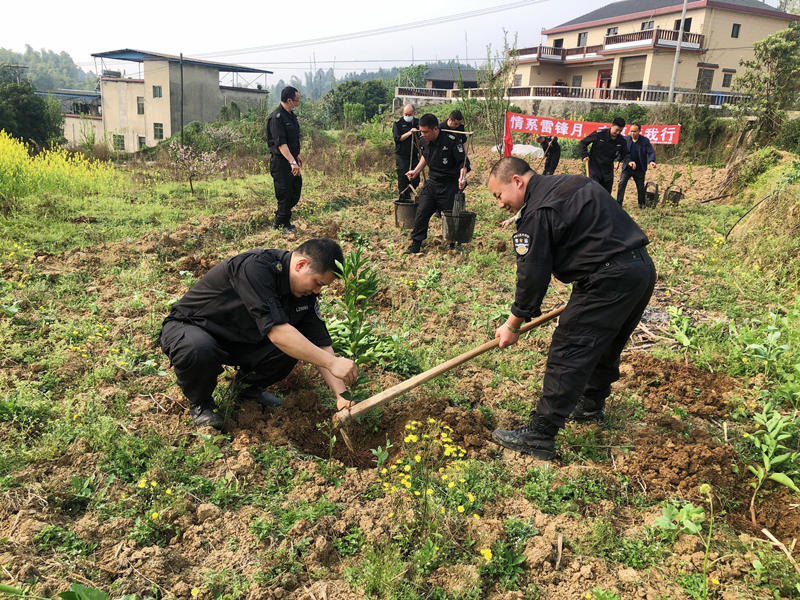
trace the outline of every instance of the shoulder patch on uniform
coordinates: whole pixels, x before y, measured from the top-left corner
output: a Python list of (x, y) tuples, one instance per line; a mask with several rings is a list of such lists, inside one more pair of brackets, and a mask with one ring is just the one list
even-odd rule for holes
[(531, 243), (531, 236), (527, 233), (521, 232), (513, 235), (512, 239), (515, 250), (518, 256), (525, 256), (529, 252)]
[(464, 151), (463, 146), (462, 144), (458, 144), (457, 147), (457, 151), (461, 153), (465, 152)]
[(449, 133), (447, 134), (449, 138), (449, 139), (454, 140), (456, 139), (454, 135)]
[(282, 263), (278, 261), (278, 262), (275, 263), (274, 267), (276, 272), (281, 273), (283, 269), (282, 267)]
[(314, 311), (316, 315), (319, 319), (322, 319), (321, 311), (320, 310), (320, 304), (318, 298), (315, 301), (314, 307)]

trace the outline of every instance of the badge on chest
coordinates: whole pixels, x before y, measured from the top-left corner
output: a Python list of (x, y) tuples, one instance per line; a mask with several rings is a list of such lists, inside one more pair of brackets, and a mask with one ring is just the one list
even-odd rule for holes
[(522, 232), (513, 235), (512, 239), (516, 254), (519, 256), (525, 256), (529, 252), (531, 243), (531, 238), (529, 234)]

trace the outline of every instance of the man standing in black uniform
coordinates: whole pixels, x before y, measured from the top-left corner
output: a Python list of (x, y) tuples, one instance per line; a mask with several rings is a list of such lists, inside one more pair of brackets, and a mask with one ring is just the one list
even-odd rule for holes
[(419, 131), (419, 120), (415, 118), (415, 110), (412, 104), (405, 104), (401, 118), (393, 124), (393, 136), (395, 144), (395, 158), (398, 182), (399, 200), (411, 201), (411, 185), (415, 190), (419, 184), (419, 177), (409, 180), (406, 176), (407, 172), (414, 169), (419, 159), (419, 155), (414, 138), (415, 134)]
[(270, 170), (274, 184), (277, 206), (273, 225), (275, 229), (282, 229), (287, 232), (295, 232), (295, 227), (291, 222), (291, 210), (300, 200), (302, 185), (299, 123), (293, 112), (300, 104), (300, 95), (297, 89), (291, 86), (282, 89), (280, 105), (268, 116), (267, 139), (271, 155)]
[(648, 166), (655, 169), (655, 152), (649, 138), (640, 135), (641, 125), (633, 122), (630, 127), (630, 135), (625, 137), (628, 150), (635, 165), (632, 170), (627, 164), (623, 167), (618, 186), (617, 201), (622, 206), (628, 179), (633, 178), (636, 184), (639, 208), (645, 208), (645, 179)]
[(465, 152), (463, 144), (458, 142), (455, 135), (440, 132), (437, 118), (431, 113), (422, 116), (420, 120), (420, 133), (422, 137), (422, 156), (416, 168), (406, 174), (407, 179), (413, 180), (427, 164), (429, 168), (429, 176), (419, 195), (420, 200), (416, 215), (414, 227), (411, 233), (412, 242), (404, 254), (420, 253), (422, 241), (426, 239), (430, 219), (434, 212), (452, 210), (455, 194), (467, 186), (466, 174), (470, 169), (470, 164)]
[[(624, 137), (619, 134), (625, 126), (625, 120), (618, 117), (613, 120), (610, 128), (597, 130), (580, 140), (579, 145), (580, 156), (588, 166), (588, 177), (600, 183), (610, 194), (613, 186), (614, 170), (614, 161), (617, 156), (621, 161), (632, 167), (634, 166)], [(590, 143), (591, 151), (587, 150)]]
[(277, 406), (282, 401), (262, 388), (284, 379), (299, 360), (314, 364), (336, 397), (339, 410), (350, 405), (341, 395), (355, 380), (358, 371), (354, 361), (334, 355), (329, 335), (319, 312), (318, 295), (322, 287), (331, 283), (339, 272), (335, 261), (343, 262), (342, 250), (335, 241), (325, 238), (307, 240), (293, 252), (278, 250), (251, 250), (228, 259), (214, 266), (173, 307), (162, 326), (160, 344), (175, 370), (177, 382), (189, 401), (190, 413), (196, 425), (222, 428), (223, 417), (215, 412), (212, 394), (224, 364), (240, 367), (234, 383), (240, 391), (238, 400), (252, 400), (264, 406)]
[(541, 146), (544, 152), (545, 162), (543, 175), (552, 175), (554, 174), (560, 160), (561, 149), (557, 137), (543, 136), (537, 136), (537, 141)]
[(516, 157), (505, 157), (494, 165), (487, 184), (500, 207), (514, 214), (518, 212), (516, 233), (512, 239), (517, 258), (517, 277), (515, 299), (508, 319), (496, 332), (500, 349), (516, 343), (522, 323), (541, 314), (540, 306), (552, 274), (565, 283), (573, 282), (572, 294), (552, 337), (543, 384), (543, 392), (528, 425), (515, 430), (494, 430), (493, 440), (506, 447), (548, 460), (554, 455), (554, 437), (570, 415), (577, 422), (603, 421), (605, 400), (609, 396), (611, 383), (618, 379), (620, 355), (649, 301), (657, 278), (654, 267), (645, 247), (649, 240), (638, 226), (599, 184), (578, 174), (544, 177), (534, 173), (526, 162)]

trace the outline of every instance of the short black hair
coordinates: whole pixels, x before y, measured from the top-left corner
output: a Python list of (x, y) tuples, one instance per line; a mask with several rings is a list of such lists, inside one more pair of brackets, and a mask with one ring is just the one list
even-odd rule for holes
[(291, 86), (287, 86), (282, 89), (281, 94), (281, 102), (285, 102), (288, 100), (293, 99), (298, 92), (297, 88)]
[(433, 128), (438, 128), (439, 122), (436, 116), (430, 113), (426, 113), (420, 118), (419, 123), (420, 127)]
[(612, 124), (619, 127), (624, 128), (626, 124), (625, 120), (621, 117), (617, 117), (613, 119)]
[(302, 243), (294, 252), (300, 254), (309, 259), (311, 270), (316, 273), (323, 274), (329, 271), (333, 272), (336, 276), (341, 276), (341, 270), (337, 263), (343, 264), (344, 260), (342, 249), (337, 242), (329, 238), (312, 238)]
[(456, 109), (451, 112), (449, 116), (450, 119), (459, 121), (463, 121), (464, 119), (463, 115), (461, 111)]
[(510, 182), (513, 175), (524, 175), (532, 170), (529, 164), (524, 160), (520, 158), (512, 156), (507, 156), (495, 163), (490, 172), (489, 177), (496, 177), (501, 183), (506, 183)]
[(630, 127), (637, 126), (641, 131), (641, 124), (637, 122), (634, 122), (630, 124)]

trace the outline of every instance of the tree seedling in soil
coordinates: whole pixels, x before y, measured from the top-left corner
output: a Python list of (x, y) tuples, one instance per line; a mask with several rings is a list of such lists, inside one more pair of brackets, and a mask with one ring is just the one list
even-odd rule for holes
[[(755, 507), (758, 494), (765, 482), (770, 479), (798, 493), (800, 490), (792, 477), (800, 473), (799, 453), (791, 451), (781, 442), (791, 437), (790, 427), (793, 423), (793, 419), (783, 415), (773, 407), (772, 401), (767, 400), (764, 405), (761, 413), (756, 414), (752, 417), (759, 427), (751, 434), (745, 433), (744, 437), (748, 439), (760, 453), (762, 461), (761, 465), (748, 465), (748, 469), (756, 478), (749, 485), (754, 489), (750, 503), (750, 513), (752, 526), (758, 528)], [(780, 467), (782, 471), (777, 471), (775, 467)]]

